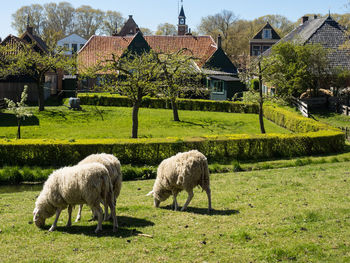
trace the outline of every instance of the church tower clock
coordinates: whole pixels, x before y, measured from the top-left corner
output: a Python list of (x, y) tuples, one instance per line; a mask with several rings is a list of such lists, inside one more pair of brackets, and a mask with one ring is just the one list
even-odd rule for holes
[(188, 31), (188, 26), (186, 24), (186, 17), (184, 12), (183, 5), (181, 6), (181, 10), (178, 17), (178, 35), (185, 35)]

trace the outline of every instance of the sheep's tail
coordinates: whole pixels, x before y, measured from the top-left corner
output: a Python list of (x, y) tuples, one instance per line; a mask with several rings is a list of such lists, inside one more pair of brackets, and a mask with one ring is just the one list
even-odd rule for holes
[(202, 175), (201, 180), (201, 184), (202, 190), (205, 190), (209, 188), (210, 186), (209, 175), (209, 171), (207, 159), (205, 158), (201, 163)]
[(107, 204), (108, 204), (107, 200), (114, 200), (114, 196), (112, 183), (109, 175), (104, 175), (103, 178), (104, 186), (103, 197), (102, 197), (106, 205)]

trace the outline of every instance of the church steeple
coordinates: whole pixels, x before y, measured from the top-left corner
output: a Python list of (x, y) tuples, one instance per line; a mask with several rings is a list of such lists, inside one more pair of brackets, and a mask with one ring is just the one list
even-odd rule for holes
[[(186, 24), (186, 18), (185, 13), (183, 8), (183, 4), (182, 3), (181, 8), (178, 18), (178, 35), (186, 35), (184, 34), (188, 33), (188, 26)], [(181, 2), (183, 2), (182, 0)]]

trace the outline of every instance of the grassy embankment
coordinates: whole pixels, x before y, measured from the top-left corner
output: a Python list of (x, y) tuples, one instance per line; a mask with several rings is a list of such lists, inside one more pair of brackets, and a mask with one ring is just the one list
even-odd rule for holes
[[(59, 221), (57, 232), (49, 233), (45, 230), (40, 230), (32, 224), (32, 211), (38, 190), (0, 194), (0, 262), (7, 262), (137, 262), (317, 262), (349, 262), (350, 258), (349, 175), (350, 163), (308, 165), (303, 167), (230, 174), (212, 174), (211, 181), (214, 211), (209, 216), (206, 211), (207, 205), (206, 195), (197, 188), (188, 212), (174, 212), (169, 209), (170, 199), (161, 204), (160, 210), (153, 208), (151, 199), (144, 196), (152, 187), (154, 180), (125, 182), (117, 206), (120, 228), (116, 234), (112, 233), (111, 223), (104, 223), (103, 233), (94, 235), (95, 222), (88, 222), (90, 211), (85, 206), (81, 223), (73, 223), (72, 228), (66, 228), (67, 213), (63, 212)], [(182, 193), (178, 196), (180, 205), (184, 203), (187, 194)], [(54, 218), (50, 218), (46, 224), (51, 224)], [(153, 237), (142, 236), (142, 232)]]
[[(63, 106), (57, 107), (48, 107), (42, 112), (38, 112), (36, 108), (31, 108), (34, 116), (26, 119), (21, 130), (22, 134), (22, 138), (33, 139), (88, 139), (111, 138), (130, 138), (131, 134), (132, 121), (131, 116), (131, 108), (113, 107), (105, 107), (83, 106), (83, 111), (72, 111)], [(172, 121), (172, 111), (163, 109), (153, 109), (141, 108), (139, 115), (139, 138), (187, 137), (196, 137), (205, 135), (222, 134), (255, 134), (260, 133), (260, 129), (258, 125), (258, 115), (254, 114), (240, 114), (213, 112), (187, 111), (179, 111), (181, 122), (176, 122)], [(0, 138), (5, 138), (12, 139), (16, 137), (17, 127), (17, 122), (13, 114), (6, 113), (0, 113)], [(265, 120), (266, 129), (268, 133), (290, 133), (289, 131), (280, 127), (272, 122)]]

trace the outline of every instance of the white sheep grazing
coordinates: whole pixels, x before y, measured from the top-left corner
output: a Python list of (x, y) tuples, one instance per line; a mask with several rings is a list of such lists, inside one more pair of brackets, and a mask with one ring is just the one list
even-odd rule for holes
[[(115, 156), (111, 154), (102, 153), (100, 154), (93, 154), (86, 157), (86, 158), (79, 162), (79, 164), (84, 164), (88, 163), (97, 162), (103, 164), (107, 169), (108, 170), (111, 181), (113, 187), (114, 195), (114, 204), (116, 203), (116, 199), (117, 199), (120, 193), (122, 185), (122, 180), (121, 165), (119, 161)], [(75, 222), (78, 222), (81, 218), (81, 216), (83, 205), (80, 205), (78, 213)], [(108, 205), (107, 207), (105, 203), (105, 220), (108, 220)]]
[(56, 217), (54, 222), (49, 231), (54, 231), (61, 211), (69, 206), (68, 212), (69, 216), (67, 226), (71, 225), (71, 209), (73, 205), (82, 204), (88, 204), (94, 212), (98, 215), (98, 224), (95, 233), (102, 229), (103, 212), (100, 206), (101, 199), (110, 206), (113, 218), (113, 231), (116, 231), (116, 222), (113, 191), (108, 171), (105, 166), (99, 163), (88, 163), (71, 167), (67, 167), (54, 171), (49, 177), (45, 183), (41, 192), (35, 203), (34, 215), (33, 220), (38, 228), (44, 227), (46, 219), (52, 216), (56, 213)]
[(186, 210), (188, 205), (193, 197), (193, 188), (199, 185), (202, 189), (206, 191), (208, 199), (208, 210), (211, 211), (211, 193), (209, 179), (209, 172), (207, 159), (203, 154), (196, 150), (193, 150), (188, 152), (180, 153), (162, 161), (157, 170), (157, 177), (152, 190), (148, 195), (153, 195), (155, 207), (159, 207), (160, 202), (165, 201), (172, 193), (173, 197), (173, 204), (174, 210), (178, 210), (178, 206), (176, 198), (177, 194), (183, 190), (186, 190), (188, 194), (188, 198), (181, 210), (182, 211)]

